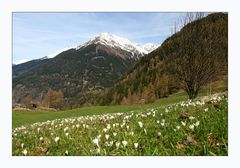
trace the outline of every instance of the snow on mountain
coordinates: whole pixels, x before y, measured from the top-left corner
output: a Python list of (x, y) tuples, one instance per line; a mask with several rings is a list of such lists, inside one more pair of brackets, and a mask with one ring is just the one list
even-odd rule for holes
[(47, 57), (43, 57), (47, 59), (52, 58), (65, 51), (71, 49), (75, 49), (77, 50), (81, 48), (86, 47), (92, 44), (100, 44), (116, 48), (120, 48), (121, 49), (129, 52), (135, 55), (134, 53), (145, 55), (143, 54), (147, 54), (160, 46), (158, 45), (153, 44), (149, 43), (144, 45), (137, 44), (130, 41), (128, 39), (117, 36), (110, 33), (101, 33), (101, 34), (94, 37), (85, 43), (81, 45), (69, 47), (64, 48), (58, 51), (48, 55)]
[(159, 47), (160, 46), (155, 44), (149, 43), (146, 44), (142, 46), (148, 53), (149, 53)]
[(137, 53), (136, 52), (144, 55), (150, 52), (154, 49), (155, 49), (160, 45), (149, 44), (151, 43), (142, 46), (136, 43), (134, 43), (125, 38), (120, 37), (109, 33), (101, 33), (101, 34), (91, 39), (87, 42), (77, 47), (76, 49), (79, 49), (85, 47), (92, 44), (100, 44), (109, 46), (122, 49), (123, 50), (133, 53)]

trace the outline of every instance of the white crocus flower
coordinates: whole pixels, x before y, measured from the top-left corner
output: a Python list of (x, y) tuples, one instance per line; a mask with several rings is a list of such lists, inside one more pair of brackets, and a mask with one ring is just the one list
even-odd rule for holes
[(70, 128), (66, 127), (64, 128), (64, 132), (65, 132)]
[(25, 156), (26, 156), (28, 152), (27, 151), (25, 148), (22, 152)]
[(207, 112), (208, 110), (208, 108), (205, 108), (204, 111)]
[(138, 148), (138, 143), (134, 143), (135, 150), (136, 149)]
[(21, 146), (22, 149), (24, 147), (24, 143), (22, 143)]
[(134, 134), (134, 132), (132, 131), (128, 134), (133, 136)]
[(66, 150), (65, 153), (65, 155), (68, 155), (68, 150)]
[(120, 142), (116, 142), (115, 144), (118, 149), (120, 145)]
[(198, 127), (200, 123), (198, 120), (195, 124), (196, 127)]
[(109, 144), (109, 146), (112, 146), (113, 145), (113, 141), (110, 141)]
[(138, 123), (140, 128), (144, 127), (143, 126), (143, 124), (140, 120)]
[(110, 139), (109, 138), (109, 135), (107, 133), (105, 136), (106, 140)]
[(193, 124), (188, 127), (192, 130), (194, 130), (194, 125)]
[(59, 137), (55, 137), (54, 140), (57, 144), (58, 143), (60, 139)]
[(123, 146), (125, 147), (128, 143), (128, 142), (124, 140), (125, 141), (122, 141)]
[(95, 151), (98, 153), (100, 153), (100, 148), (99, 148)]
[(92, 142), (96, 145), (99, 146), (99, 139), (98, 138), (95, 138), (95, 140), (94, 138)]
[(115, 136), (118, 134), (115, 132), (112, 134)]
[(184, 126), (186, 126), (186, 123), (182, 121), (181, 120), (181, 124)]
[(195, 119), (195, 117), (191, 116), (188, 118), (191, 120)]
[(43, 141), (43, 137), (40, 137), (40, 141), (42, 142)]
[(181, 126), (176, 126), (176, 130), (177, 128), (179, 131), (180, 127)]
[(147, 131), (144, 127), (144, 131), (147, 136)]
[(106, 146), (112, 146), (113, 145), (113, 141), (109, 141), (111, 142), (106, 142)]
[(158, 132), (157, 135), (159, 138), (161, 136), (161, 132)]

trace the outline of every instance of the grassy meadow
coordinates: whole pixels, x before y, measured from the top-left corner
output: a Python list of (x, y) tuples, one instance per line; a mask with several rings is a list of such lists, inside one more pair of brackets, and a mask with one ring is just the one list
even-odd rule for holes
[(180, 93), (172, 95), (167, 98), (162, 99), (150, 104), (144, 104), (124, 105), (100, 106), (88, 107), (79, 108), (70, 110), (54, 112), (50, 111), (39, 111), (34, 112), (32, 111), (18, 111), (20, 110), (13, 111), (12, 118), (12, 120), (13, 128), (28, 124), (50, 120), (62, 118), (75, 117), (89, 115), (102, 114), (111, 113), (122, 112), (126, 112), (134, 110), (142, 110), (155, 107), (168, 105), (174, 103), (185, 100), (187, 100), (187, 96), (184, 92), (180, 92)]
[[(67, 111), (53, 112), (35, 112), (13, 111), (13, 148), (12, 155), (69, 155), (73, 156), (78, 155), (82, 156), (86, 155), (95, 156), (102, 155), (113, 156), (146, 155), (150, 156), (155, 155), (188, 155), (195, 156), (197, 155), (224, 156), (228, 154), (228, 109), (226, 95), (219, 95), (213, 96), (205, 100), (197, 100), (193, 102), (189, 101), (185, 93), (181, 92), (164, 99), (151, 104), (137, 105), (102, 106), (92, 107), (86, 107)], [(200, 96), (205, 94), (203, 91)]]

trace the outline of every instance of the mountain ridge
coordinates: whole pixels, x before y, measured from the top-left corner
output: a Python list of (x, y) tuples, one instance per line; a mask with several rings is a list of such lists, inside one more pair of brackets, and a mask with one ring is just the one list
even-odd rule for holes
[[(120, 78), (131, 66), (135, 62), (144, 55), (144, 53), (151, 51), (151, 49), (147, 50), (139, 49), (137, 45), (123, 38), (108, 33), (104, 33), (93, 38), (82, 45), (75, 48), (71, 48), (65, 51), (61, 51), (58, 55), (54, 56), (37, 59), (21, 64), (13, 66), (13, 102), (20, 103), (27, 97), (29, 97), (37, 102), (41, 102), (43, 97), (46, 93), (48, 89), (61, 90), (66, 98), (70, 99), (78, 96), (80, 93), (88, 91), (101, 90), (112, 85), (113, 81)], [(148, 45), (152, 48), (157, 47), (153, 45)]]
[[(119, 43), (121, 45), (119, 46), (115, 45), (114, 47), (118, 47), (124, 50), (130, 51), (133, 50), (132, 53), (134, 50), (134, 49), (140, 53), (145, 54), (147, 54), (155, 49), (161, 45), (159, 44), (147, 43), (142, 45), (132, 42), (129, 40), (125, 38), (115, 35), (111, 33), (107, 33), (105, 32), (91, 38), (86, 42), (85, 42), (82, 44), (69, 47), (65, 47), (52, 53), (40, 58), (34, 59), (28, 61), (24, 61), (23, 63), (16, 64), (12, 64), (15, 65), (13, 66), (25, 63), (30, 61), (37, 60), (50, 59), (55, 57), (63, 52), (71, 49), (75, 49), (77, 50), (88, 45), (90, 45), (94, 43), (96, 44), (98, 43), (113, 46), (113, 44), (111, 44), (111, 40), (115, 44)], [(125, 45), (133, 46), (132, 47), (132, 49), (131, 49)], [(125, 42), (127, 44), (122, 44)], [(122, 42), (117, 42), (120, 41)]]

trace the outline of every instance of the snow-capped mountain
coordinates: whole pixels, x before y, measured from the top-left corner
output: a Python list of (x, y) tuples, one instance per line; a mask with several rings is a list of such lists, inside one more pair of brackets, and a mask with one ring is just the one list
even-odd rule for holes
[(63, 89), (62, 90), (66, 98), (77, 99), (83, 94), (87, 92), (103, 90), (103, 89), (112, 85), (114, 81), (120, 79), (132, 66), (136, 62), (143, 56), (157, 47), (157, 46), (150, 44), (144, 45), (140, 45), (132, 42), (127, 39), (108, 33), (103, 33), (78, 46), (68, 47), (47, 56), (20, 64), (13, 67), (13, 100), (15, 101), (26, 98), (27, 96), (31, 96), (36, 101), (40, 101), (41, 97), (40, 96), (42, 92), (46, 93), (48, 88), (55, 90)]
[(151, 43), (145, 44), (147, 45), (142, 45), (135, 43), (132, 42), (125, 38), (117, 36), (113, 34), (109, 33), (101, 33), (101, 34), (91, 39), (87, 42), (77, 47), (76, 49), (80, 49), (81, 48), (86, 47), (92, 44), (100, 44), (110, 46), (115, 48), (119, 48), (126, 51), (133, 53), (144, 54), (142, 55), (147, 54), (158, 47), (160, 45), (149, 44)]
[(161, 45), (159, 45), (149, 43), (142, 45), (132, 42), (125, 38), (109, 33), (101, 33), (101, 34), (96, 36), (92, 38), (88, 41), (82, 44), (77, 46), (67, 47), (48, 55), (47, 58), (52, 58), (56, 56), (61, 53), (70, 49), (74, 49), (78, 50), (86, 47), (93, 44), (100, 44), (112, 47), (121, 49), (125, 51), (127, 51), (133, 54), (134, 55), (140, 55), (138, 54), (144, 55), (149, 53), (154, 50)]

